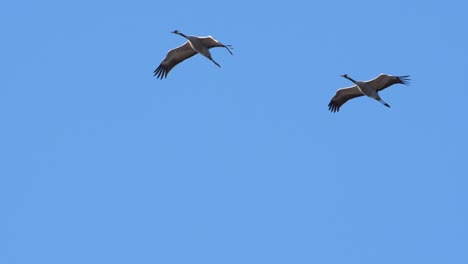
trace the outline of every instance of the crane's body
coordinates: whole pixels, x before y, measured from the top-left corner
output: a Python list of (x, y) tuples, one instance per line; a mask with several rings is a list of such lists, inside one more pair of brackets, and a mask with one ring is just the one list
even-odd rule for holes
[(380, 74), (379, 76), (372, 80), (363, 82), (354, 80), (346, 74), (341, 76), (353, 82), (355, 86), (343, 88), (338, 90), (328, 105), (331, 112), (337, 112), (344, 103), (353, 98), (365, 95), (378, 101), (384, 105), (390, 108), (390, 105), (383, 101), (380, 96), (378, 92), (394, 84), (400, 83), (405, 85), (409, 84), (409, 76), (392, 76), (384, 74)]
[(210, 36), (202, 37), (192, 36), (188, 36), (184, 34), (177, 30), (170, 33), (177, 34), (187, 39), (187, 42), (180, 46), (169, 51), (164, 59), (159, 66), (154, 72), (154, 75), (161, 79), (166, 77), (170, 70), (179, 63), (199, 53), (205, 57), (210, 60), (219, 67), (222, 67), (215, 61), (214, 61), (209, 50), (210, 48), (217, 47), (224, 47), (232, 54), (230, 45), (225, 45)]

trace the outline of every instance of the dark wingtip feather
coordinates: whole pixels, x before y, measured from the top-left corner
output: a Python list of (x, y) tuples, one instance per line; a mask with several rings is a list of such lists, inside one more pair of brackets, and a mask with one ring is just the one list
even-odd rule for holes
[(407, 76), (399, 76), (398, 78), (402, 84), (407, 85), (409, 85), (411, 80), (409, 77), (411, 76), (409, 75), (405, 75)]
[(154, 71), (154, 76), (156, 76), (156, 78), (161, 79), (166, 78), (168, 73), (167, 69), (161, 65)]
[(231, 50), (233, 49), (232, 46), (233, 45), (224, 45), (224, 46), (232, 56), (233, 54)]
[(340, 107), (335, 104), (332, 102), (330, 102), (328, 106), (329, 107), (329, 111), (331, 111), (333, 113), (338, 112)]

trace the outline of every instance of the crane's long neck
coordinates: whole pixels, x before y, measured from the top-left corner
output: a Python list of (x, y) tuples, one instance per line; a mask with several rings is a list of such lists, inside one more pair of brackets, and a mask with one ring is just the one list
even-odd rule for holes
[(350, 77), (349, 76), (345, 76), (343, 77), (351, 81), (356, 84), (356, 81)]
[(180, 32), (176, 33), (178, 34), (187, 39), (189, 38), (184, 34)]

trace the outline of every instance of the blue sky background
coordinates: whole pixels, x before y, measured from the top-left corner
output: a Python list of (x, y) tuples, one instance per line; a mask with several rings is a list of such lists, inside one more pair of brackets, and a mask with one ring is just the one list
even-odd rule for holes
[[(197, 1), (4, 1), (0, 6), (1, 57), (0, 70), (0, 263), (22, 264), (31, 263), (205, 263), (468, 263), (468, 166), (467, 117), (468, 22), (465, 1), (329, 1), (235, 2)], [(177, 29), (189, 35), (211, 35), (226, 44), (233, 44), (234, 57), (223, 49), (212, 49), (213, 58), (222, 65), (221, 70), (199, 54), (175, 67), (164, 81), (153, 78), (152, 73), (170, 49), (180, 45), (186, 40), (169, 32)], [(381, 73), (412, 76), (411, 86), (396, 85), (380, 93), (391, 109), (364, 97), (347, 102), (338, 113), (329, 113), (327, 105), (337, 89), (351, 85), (338, 75), (347, 73), (357, 80), (369, 80)]]

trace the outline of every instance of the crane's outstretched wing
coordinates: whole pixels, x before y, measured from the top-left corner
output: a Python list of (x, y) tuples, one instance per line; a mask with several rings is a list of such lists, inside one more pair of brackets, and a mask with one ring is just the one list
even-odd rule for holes
[(231, 51), (232, 48), (231, 45), (227, 45), (223, 44), (217, 40), (210, 36), (206, 36), (208, 37), (200, 37), (199, 39), (203, 44), (205, 46), (209, 48), (218, 47), (223, 47), (227, 49), (232, 56), (233, 54)]
[(330, 111), (333, 112), (338, 112), (341, 106), (349, 100), (364, 95), (358, 90), (357, 86), (351, 86), (353, 87), (348, 87), (340, 89), (336, 92), (335, 96), (333, 97), (328, 105)]
[(154, 76), (155, 76), (160, 79), (166, 78), (171, 69), (181, 62), (193, 56), (198, 53), (194, 50), (193, 50), (188, 41), (186, 43), (180, 46), (169, 51), (166, 56), (157, 69), (154, 70)]
[(373, 79), (365, 82), (378, 91), (384, 90), (386, 88), (392, 85), (396, 84), (400, 84), (409, 85), (409, 75), (405, 76), (393, 76), (384, 74), (380, 74), (380, 75)]

